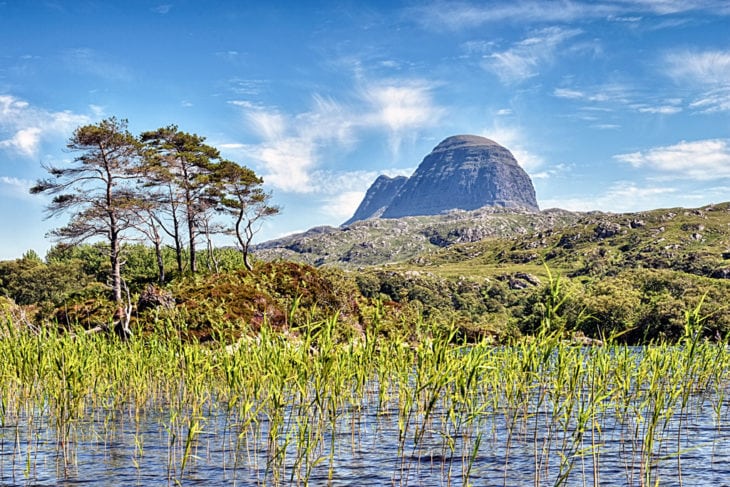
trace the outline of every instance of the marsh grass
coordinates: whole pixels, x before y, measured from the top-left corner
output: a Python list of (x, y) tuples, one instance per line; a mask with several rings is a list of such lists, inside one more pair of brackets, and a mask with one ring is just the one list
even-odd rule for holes
[[(659, 344), (636, 349), (609, 342), (604, 347), (580, 348), (565, 342), (559, 320), (560, 299), (547, 302), (544, 325), (533, 340), (503, 346), (458, 343), (456, 332), (419, 336), (417, 342), (379, 335), (377, 315), (359, 340), (344, 340), (338, 333), (338, 317), (299, 324), (297, 337), (288, 337), (264, 327), (255, 338), (242, 339), (235, 344), (186, 342), (169, 322), (157, 334), (124, 342), (92, 334), (22, 331), (7, 322), (0, 353), (0, 481), (31, 482), (53, 465), (56, 478), (83, 478), (88, 447), (111, 459), (113, 449), (126, 445), (122, 460), (144, 480), (150, 469), (149, 458), (161, 454), (155, 445), (165, 445), (165, 461), (155, 466), (170, 485), (183, 484), (192, 475), (198, 478), (213, 463), (217, 482), (244, 485), (317, 485), (367, 474), (397, 485), (476, 485), (500, 477), (502, 485), (598, 485), (606, 482), (646, 486), (661, 484), (663, 476), (670, 476), (681, 485), (696, 485), (684, 459), (694, 451), (720, 442), (727, 433), (730, 357), (725, 344), (703, 341), (701, 305), (688, 313), (684, 337), (677, 345)], [(713, 435), (698, 439), (691, 428), (701, 419), (714, 425)]]

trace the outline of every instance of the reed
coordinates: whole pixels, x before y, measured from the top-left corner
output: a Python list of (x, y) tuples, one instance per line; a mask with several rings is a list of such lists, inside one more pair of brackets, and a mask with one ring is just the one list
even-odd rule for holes
[[(29, 482), (48, 473), (48, 458), (53, 458), (57, 478), (81, 477), (88, 445), (105, 453), (126, 444), (130, 468), (144, 475), (163, 444), (166, 454), (160, 468), (169, 484), (182, 484), (215, 465), (218, 477), (247, 485), (306, 485), (333, 482), (359, 464), (373, 462), (372, 472), (389, 471), (381, 481), (402, 485), (477, 485), (499, 470), (504, 485), (529, 482), (538, 485), (658, 485), (668, 475), (683, 485), (694, 485), (685, 463), (690, 451), (721, 442), (727, 427), (730, 360), (726, 344), (703, 340), (701, 305), (688, 313), (685, 335), (680, 343), (631, 348), (609, 341), (604, 347), (580, 348), (564, 342), (560, 318), (559, 281), (553, 281), (555, 294), (545, 306), (545, 321), (534, 339), (503, 346), (458, 343), (455, 330), (440, 335), (421, 322), (417, 342), (380, 334), (377, 312), (361, 339), (343, 339), (339, 317), (297, 323), (297, 336), (285, 336), (264, 325), (258, 335), (235, 343), (183, 341), (178, 324), (162, 323), (153, 335), (124, 342), (92, 334), (45, 331), (37, 333), (7, 325), (0, 345), (0, 480)], [(709, 415), (716, 434), (700, 439), (691, 433), (692, 425)]]

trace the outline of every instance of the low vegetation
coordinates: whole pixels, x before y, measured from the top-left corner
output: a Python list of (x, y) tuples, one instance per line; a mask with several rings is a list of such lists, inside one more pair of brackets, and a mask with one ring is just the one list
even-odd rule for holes
[[(706, 315), (704, 337), (714, 340), (724, 339), (730, 330), (726, 297), (730, 292), (729, 275), (730, 212), (727, 203), (699, 210), (658, 210), (647, 213), (598, 218), (592, 214), (567, 227), (510, 238), (493, 238), (471, 243), (453, 245), (402, 262), (353, 270), (329, 266), (316, 267), (285, 261), (257, 261), (249, 272), (239, 251), (223, 248), (201, 255), (198, 274), (169, 272), (166, 281), (160, 285), (155, 250), (141, 245), (125, 245), (123, 272), (131, 306), (131, 326), (144, 333), (156, 327), (155, 322), (163, 319), (182, 324), (185, 331), (204, 341), (219, 333), (231, 340), (256, 333), (264, 319), (276, 330), (296, 334), (295, 319), (306, 317), (318, 319), (337, 313), (344, 335), (360, 336), (368, 325), (367, 312), (376, 307), (384, 308), (382, 333), (411, 337), (418, 326), (431, 330), (458, 329), (458, 337), (477, 342), (486, 337), (496, 342), (508, 342), (526, 335), (533, 335), (544, 314), (543, 303), (553, 281), (560, 281), (561, 325), (565, 338), (601, 340), (612, 334), (625, 343), (640, 344), (655, 341), (677, 342), (682, 333), (684, 313), (703, 298)], [(115, 311), (107, 293), (108, 262), (104, 243), (54, 247), (43, 260), (32, 251), (17, 260), (0, 262), (0, 291), (33, 326), (94, 328), (109, 323)], [(165, 248), (162, 261), (174, 270), (175, 252)], [(213, 329), (212, 323), (225, 323), (224, 329)]]
[[(661, 485), (664, 478), (695, 486), (714, 464), (704, 460), (699, 472), (692, 451), (716, 450), (727, 430), (730, 359), (725, 345), (704, 340), (702, 303), (686, 313), (679, 347), (663, 344), (640, 349), (619, 345), (609, 339), (605, 347), (578, 348), (562, 340), (560, 281), (553, 280), (543, 306), (545, 312), (533, 340), (499, 348), (484, 340), (468, 345), (456, 338), (460, 331), (416, 327), (414, 341), (382, 333), (384, 308), (369, 309), (368, 325), (356, 339), (342, 333), (339, 317), (291, 319), (297, 336), (285, 336), (263, 322), (255, 339), (243, 338), (231, 344), (212, 338), (203, 344), (169, 321), (157, 322), (159, 329), (143, 338), (138, 334), (125, 341), (75, 328), (61, 332), (46, 328), (37, 333), (5, 318), (0, 341), (0, 443), (4, 449), (0, 477), (16, 483), (50, 475), (86, 480), (105, 462), (113, 463), (117, 473), (136, 472), (137, 483), (182, 483), (188, 480), (266, 485), (321, 484), (350, 475), (398, 485), (456, 482), (465, 485), (502, 477), (500, 484), (601, 485)], [(699, 422), (706, 426), (701, 439), (692, 433)], [(146, 467), (149, 457), (160, 457), (153, 468)]]

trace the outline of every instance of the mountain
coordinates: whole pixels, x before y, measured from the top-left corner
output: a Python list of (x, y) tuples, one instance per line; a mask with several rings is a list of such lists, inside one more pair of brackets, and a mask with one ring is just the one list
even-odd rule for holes
[(349, 225), (356, 221), (377, 217), (388, 218), (399, 218), (407, 216), (434, 215), (456, 209), (469, 211), (488, 206), (525, 209), (533, 211), (539, 210), (533, 185), (528, 175), (520, 166), (510, 151), (492, 140), (475, 135), (458, 135), (447, 138), (435, 147), (424, 159), (410, 178), (394, 180), (381, 176), (372, 185), (354, 216), (343, 225)]
[(342, 225), (349, 225), (357, 221), (380, 217), (396, 195), (409, 178), (402, 176), (391, 178), (381, 174), (375, 181), (368, 190), (363, 200), (352, 217)]

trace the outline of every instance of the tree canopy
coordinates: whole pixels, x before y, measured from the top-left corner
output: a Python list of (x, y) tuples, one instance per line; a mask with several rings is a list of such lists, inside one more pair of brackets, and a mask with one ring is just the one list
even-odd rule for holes
[[(127, 130), (128, 121), (110, 117), (98, 123), (77, 127), (66, 147), (77, 156), (68, 166), (43, 165), (51, 177), (39, 180), (31, 189), (32, 194), (44, 193), (53, 196), (46, 210), (49, 218), (68, 213), (70, 218), (67, 224), (50, 232), (50, 236), (56, 241), (73, 245), (89, 240), (100, 239), (106, 243), (110, 267), (108, 275), (112, 298), (117, 307), (115, 325), (121, 336), (128, 336), (129, 311), (124, 308), (123, 241), (130, 240), (151, 243), (155, 249), (159, 281), (164, 282), (166, 276), (163, 256), (164, 244), (175, 250), (178, 274), (184, 272), (183, 252), (187, 251), (188, 272), (195, 273), (198, 269), (196, 246), (201, 235), (208, 242), (210, 258), (215, 259), (212, 249), (212, 233), (233, 234), (249, 269), (248, 253), (251, 241), (261, 220), (278, 213), (279, 209), (268, 204), (270, 197), (262, 188), (263, 181), (253, 170), (222, 158), (217, 149), (204, 143), (205, 137), (184, 132), (172, 125), (135, 136)], [(226, 216), (234, 221), (226, 223)], [(165, 237), (172, 242), (165, 244)]]

